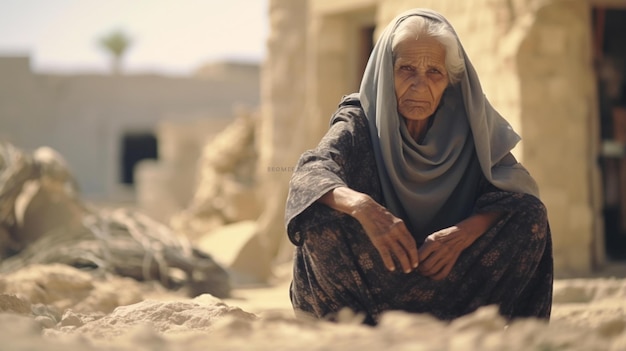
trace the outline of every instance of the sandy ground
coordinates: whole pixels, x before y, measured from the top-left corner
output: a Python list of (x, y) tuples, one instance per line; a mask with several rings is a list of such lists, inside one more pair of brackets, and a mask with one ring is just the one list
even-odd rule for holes
[(153, 283), (141, 283), (118, 277), (94, 278), (89, 274), (60, 265), (28, 267), (13, 274), (0, 277), (0, 351), (51, 350), (109, 350), (124, 351), (157, 350), (161, 351), (234, 350), (446, 350), (626, 350), (626, 278), (600, 278), (557, 280), (555, 284), (553, 315), (550, 324), (532, 319), (515, 321), (508, 325), (498, 316), (494, 307), (488, 306), (451, 323), (442, 323), (428, 316), (393, 312), (385, 314), (380, 325), (374, 328), (360, 325), (357, 316), (345, 312), (339, 324), (320, 321), (295, 319), (288, 298), (289, 278), (284, 269), (272, 286), (235, 289), (232, 298), (221, 300), (206, 294), (192, 299), (180, 293), (166, 291)]

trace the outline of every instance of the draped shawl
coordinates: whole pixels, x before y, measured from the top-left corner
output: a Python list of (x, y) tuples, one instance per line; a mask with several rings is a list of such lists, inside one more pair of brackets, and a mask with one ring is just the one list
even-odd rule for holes
[[(478, 77), (453, 28), (442, 15), (427, 9), (415, 9), (400, 14), (384, 30), (371, 53), (360, 87), (359, 98), (369, 124), (376, 162), (386, 206), (395, 215), (404, 219), (411, 230), (422, 237), (432, 230), (433, 222), (445, 215), (453, 224), (467, 214), (467, 206), (473, 204), (476, 192), (472, 169), (482, 171), (483, 176), (495, 186), (505, 191), (525, 193), (538, 197), (537, 185), (525, 168), (515, 160), (510, 151), (521, 139), (504, 118), (492, 107), (483, 93)], [(392, 47), (393, 33), (401, 22), (410, 16), (423, 16), (445, 24), (456, 37), (465, 65), (465, 70), (459, 83), (447, 88), (435, 113), (431, 118), (432, 123), (421, 143), (417, 143), (411, 138), (403, 119), (398, 112), (394, 86)]]

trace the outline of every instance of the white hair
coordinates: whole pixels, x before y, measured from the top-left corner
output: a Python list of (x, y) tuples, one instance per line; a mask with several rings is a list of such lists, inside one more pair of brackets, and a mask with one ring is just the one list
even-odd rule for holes
[(397, 45), (404, 40), (411, 39), (417, 40), (420, 35), (433, 38), (439, 42), (444, 46), (446, 54), (445, 61), (446, 71), (447, 69), (450, 84), (455, 84), (460, 80), (461, 76), (465, 69), (464, 59), (461, 54), (460, 45), (457, 40), (456, 36), (448, 26), (444, 23), (435, 21), (422, 16), (410, 16), (401, 22), (396, 29), (393, 35), (392, 44), (392, 51), (395, 61), (396, 49)]

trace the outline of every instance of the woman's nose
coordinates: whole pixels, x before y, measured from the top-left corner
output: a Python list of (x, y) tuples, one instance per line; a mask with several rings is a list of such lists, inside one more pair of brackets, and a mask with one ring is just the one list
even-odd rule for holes
[(415, 75), (412, 82), (411, 87), (413, 89), (417, 91), (421, 91), (426, 89), (427, 87), (426, 79), (427, 78), (422, 75)]

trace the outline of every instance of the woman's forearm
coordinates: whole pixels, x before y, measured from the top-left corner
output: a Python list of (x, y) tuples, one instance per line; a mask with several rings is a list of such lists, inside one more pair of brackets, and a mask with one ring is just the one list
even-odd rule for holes
[(356, 191), (347, 187), (339, 187), (329, 191), (321, 197), (318, 201), (336, 210), (347, 214), (358, 219), (359, 216), (368, 205), (370, 204), (372, 199), (367, 195)]
[[(367, 195), (356, 191), (347, 187), (338, 187), (329, 191), (321, 197), (318, 201), (336, 210), (354, 217), (358, 219), (359, 215), (363, 213), (368, 206), (372, 205), (372, 199)], [(488, 230), (492, 226), (496, 223), (503, 213), (498, 212), (483, 213), (475, 214), (458, 223), (457, 227), (468, 234), (475, 240)]]
[(472, 242), (479, 238), (483, 234), (490, 228), (499, 220), (503, 213), (501, 212), (489, 212), (483, 213), (475, 214), (458, 223), (457, 226), (470, 237)]

